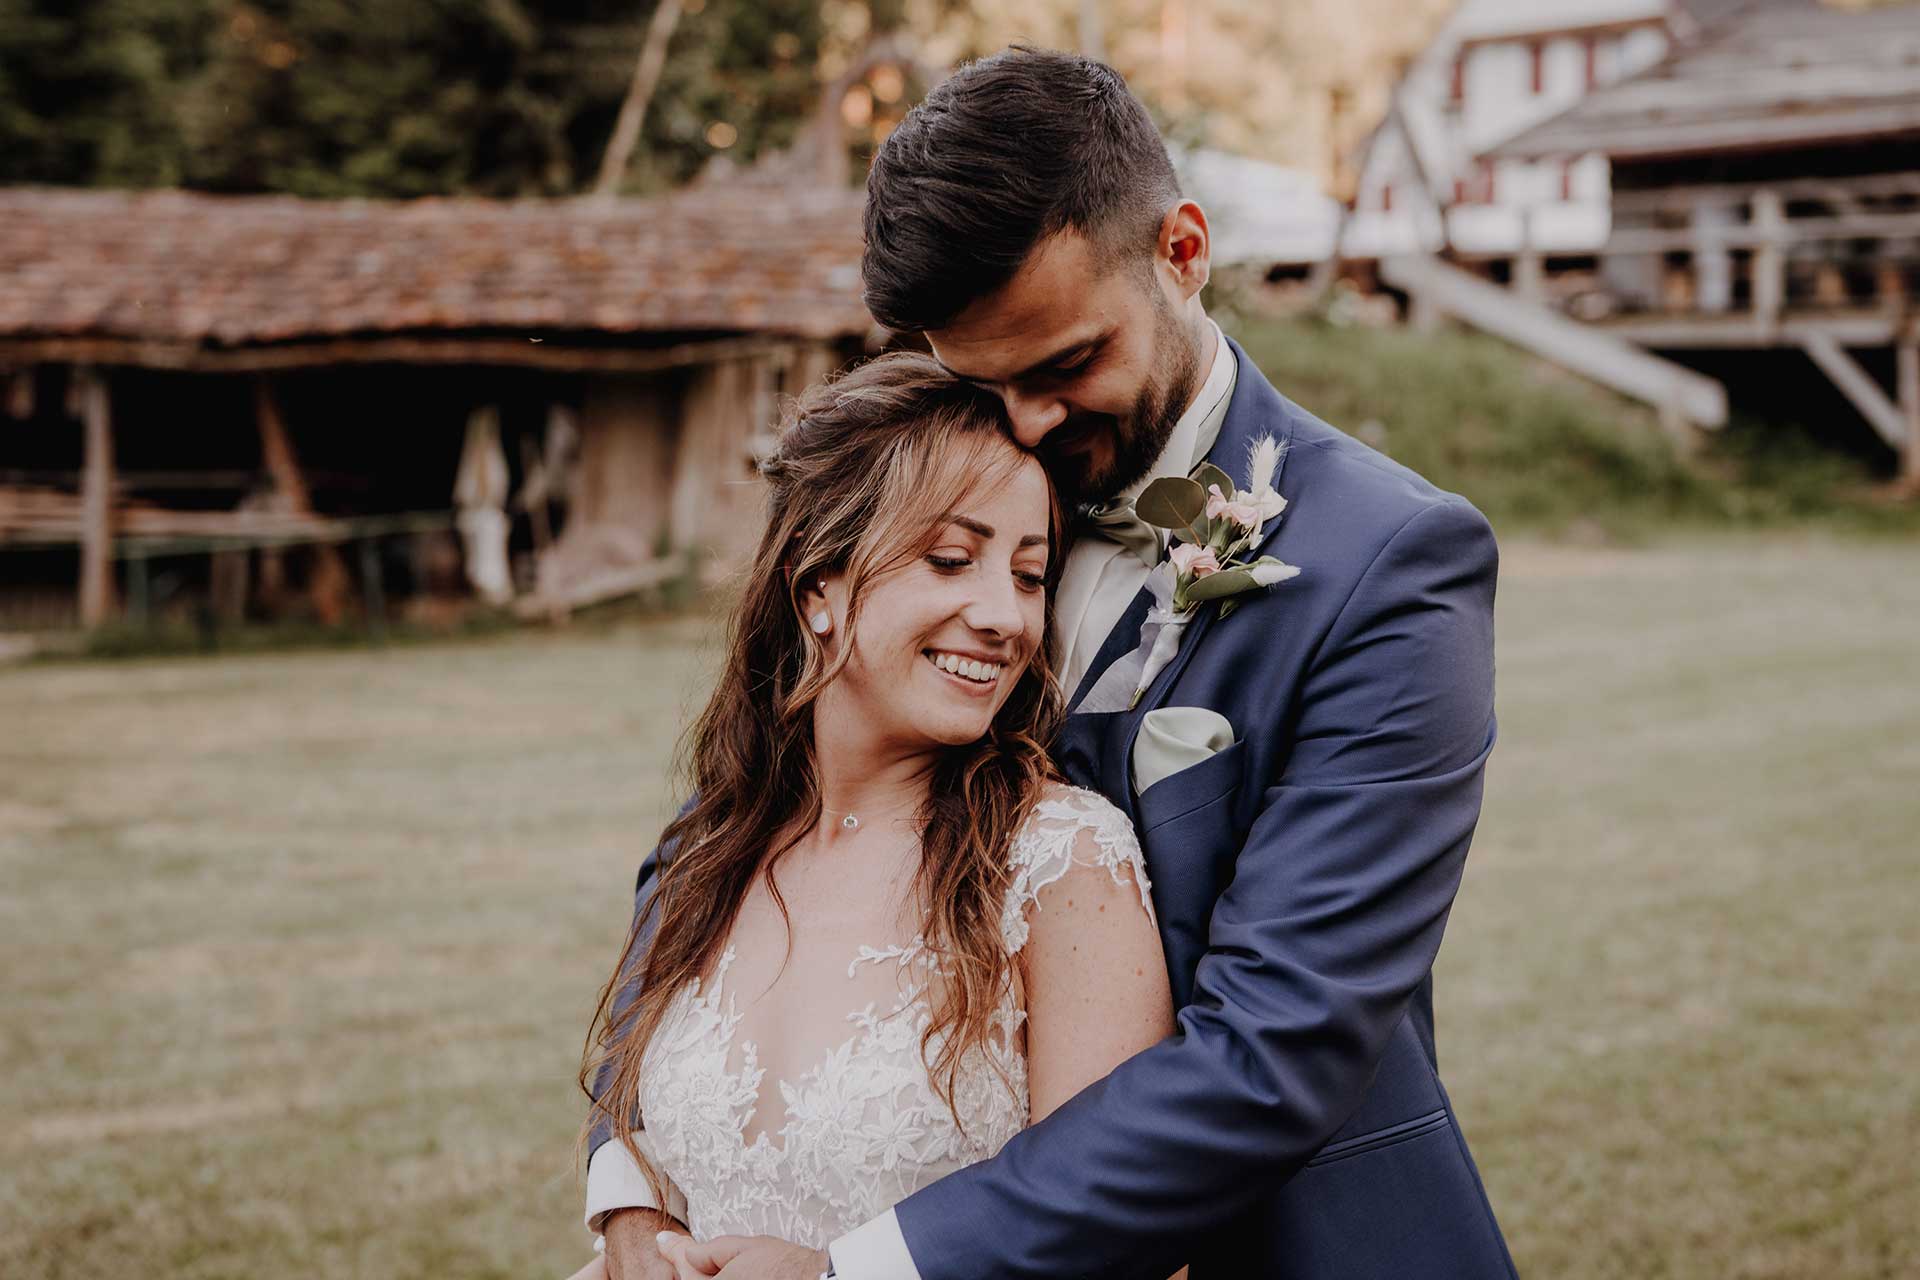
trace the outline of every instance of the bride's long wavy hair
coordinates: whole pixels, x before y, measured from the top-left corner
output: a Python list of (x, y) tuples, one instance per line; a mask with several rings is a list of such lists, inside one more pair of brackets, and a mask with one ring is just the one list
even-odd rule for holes
[[(778, 445), (761, 467), (768, 489), (768, 520), (737, 604), (719, 683), (688, 736), (682, 770), (693, 800), (663, 832), (658, 884), (646, 911), (655, 924), (651, 945), (639, 945), (644, 922), (638, 915), (595, 1010), (578, 1079), (593, 1106), (581, 1135), (582, 1149), (602, 1117), (645, 1170), (660, 1204), (666, 1203), (660, 1174), (636, 1148), (642, 1059), (676, 992), (712, 970), (749, 887), (764, 874), (784, 915), (772, 867), (821, 818), (812, 707), (852, 653), (865, 586), (877, 576), (928, 554), (942, 531), (941, 517), (1016, 466), (998, 399), (952, 377), (930, 356), (905, 351), (880, 357), (803, 394), (788, 411)], [(936, 1089), (951, 1110), (957, 1072), (969, 1050), (990, 1041), (993, 1013), (1012, 978), (1000, 925), (1011, 841), (1045, 783), (1057, 776), (1047, 753), (1064, 708), (1052, 667), (1049, 626), (1039, 645), (984, 738), (940, 752), (920, 815), (922, 850), (914, 886), (927, 944), (944, 965), (921, 1048)], [(843, 575), (850, 604), (834, 659), (803, 621), (802, 586), (835, 571)], [(1050, 509), (1049, 603), (1062, 558), (1064, 524), (1057, 496)], [(590, 1082), (605, 1074), (608, 1080), (596, 1098)]]

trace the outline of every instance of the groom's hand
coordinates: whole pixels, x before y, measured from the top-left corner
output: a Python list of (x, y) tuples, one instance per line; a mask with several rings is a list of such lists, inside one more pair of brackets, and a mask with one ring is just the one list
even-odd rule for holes
[(630, 1208), (615, 1211), (602, 1224), (608, 1280), (674, 1280), (674, 1267), (661, 1253), (655, 1237), (663, 1231), (684, 1233), (686, 1229), (669, 1216), (654, 1209)]
[(722, 1236), (706, 1242), (678, 1241), (669, 1251), (677, 1262), (676, 1280), (699, 1280), (717, 1276), (721, 1280), (818, 1280), (828, 1268), (829, 1258), (824, 1251), (810, 1249), (771, 1237)]

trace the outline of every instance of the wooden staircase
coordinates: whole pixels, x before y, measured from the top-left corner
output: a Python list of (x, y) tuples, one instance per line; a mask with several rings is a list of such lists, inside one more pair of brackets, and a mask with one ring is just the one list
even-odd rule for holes
[(1386, 257), (1379, 266), (1382, 280), (1409, 295), (1416, 308), (1449, 316), (1532, 352), (1604, 386), (1653, 406), (1670, 425), (1685, 423), (1712, 430), (1724, 426), (1728, 415), (1727, 394), (1721, 382), (1651, 353), (1626, 340), (1580, 323), (1554, 310), (1428, 255)]

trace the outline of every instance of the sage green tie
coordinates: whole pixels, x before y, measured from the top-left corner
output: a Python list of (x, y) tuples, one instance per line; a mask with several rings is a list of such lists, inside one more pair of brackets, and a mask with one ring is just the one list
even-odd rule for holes
[(1113, 542), (1133, 553), (1149, 568), (1157, 566), (1163, 555), (1160, 531), (1138, 517), (1131, 499), (1116, 499), (1107, 503), (1094, 504), (1086, 509), (1085, 518), (1090, 531), (1096, 535)]

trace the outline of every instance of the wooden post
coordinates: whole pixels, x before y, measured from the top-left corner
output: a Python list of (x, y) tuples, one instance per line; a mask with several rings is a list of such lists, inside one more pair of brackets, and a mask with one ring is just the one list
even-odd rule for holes
[(32, 365), (10, 370), (6, 376), (6, 407), (8, 415), (17, 420), (24, 420), (32, 416), (34, 411), (35, 371)]
[(1780, 195), (1771, 189), (1763, 189), (1752, 195), (1752, 223), (1762, 238), (1752, 257), (1752, 301), (1757, 331), (1764, 340), (1771, 340), (1777, 332), (1785, 297), (1785, 223)]
[(1909, 324), (1896, 349), (1897, 382), (1901, 408), (1905, 419), (1906, 440), (1902, 455), (1902, 474), (1905, 488), (1911, 495), (1920, 496), (1920, 325)]
[(82, 626), (90, 629), (103, 624), (114, 610), (114, 585), (112, 575), (112, 508), (113, 462), (109, 388), (103, 376), (94, 370), (76, 368), (74, 373), (83, 422), (84, 444), (82, 487), (81, 568), (79, 588), (79, 609)]
[(1513, 284), (1516, 292), (1528, 301), (1541, 302), (1546, 300), (1544, 258), (1536, 242), (1534, 231), (1534, 207), (1525, 205), (1519, 212), (1521, 232), (1520, 246), (1513, 264)]
[(1831, 333), (1816, 330), (1800, 334), (1800, 344), (1814, 362), (1855, 407), (1863, 418), (1898, 456), (1906, 452), (1910, 434), (1906, 416), (1888, 395), (1879, 380), (1859, 365)]
[(1732, 207), (1720, 196), (1696, 196), (1691, 205), (1690, 214), (1694, 287), (1693, 302), (1700, 311), (1721, 314), (1731, 307), (1732, 260), (1724, 235), (1734, 219)]
[[(260, 374), (255, 383), (256, 414), (264, 466), (272, 478), (275, 490), (275, 506), (281, 510), (312, 515), (311, 498), (268, 377)], [(332, 544), (318, 543), (311, 548), (311, 573), (307, 591), (315, 614), (323, 625), (339, 625), (346, 613), (351, 582), (339, 549)], [(271, 597), (279, 583), (281, 551), (273, 548), (262, 548), (262, 597)]]

